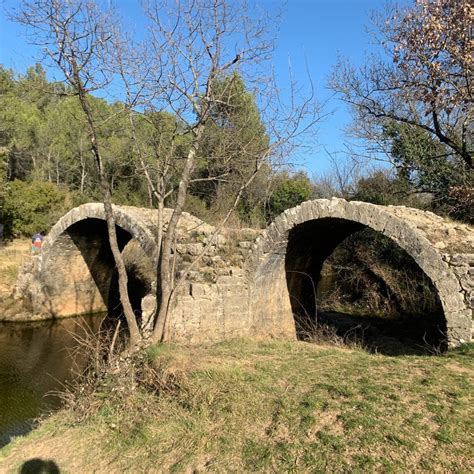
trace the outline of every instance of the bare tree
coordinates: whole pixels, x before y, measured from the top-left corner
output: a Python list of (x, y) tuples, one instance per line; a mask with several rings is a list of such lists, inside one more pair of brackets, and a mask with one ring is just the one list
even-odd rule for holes
[(78, 97), (83, 112), (100, 185), (106, 220), (110, 246), (118, 273), (120, 298), (129, 329), (131, 346), (137, 345), (141, 337), (128, 294), (127, 283), (127, 274), (117, 240), (115, 219), (113, 213), (111, 190), (104, 168), (101, 143), (98, 137), (99, 123), (92, 108), (89, 94), (107, 87), (113, 81), (107, 65), (107, 57), (110, 53), (111, 41), (114, 29), (110, 19), (114, 17), (108, 12), (101, 11), (95, 3), (84, 0), (36, 0), (34, 1), (24, 1), (14, 15), (14, 19), (27, 27), (30, 41), (42, 48), (46, 60), (61, 72), (67, 87), (63, 94), (67, 93)]
[[(251, 12), (244, 1), (212, 0), (159, 1), (155, 0), (146, 5), (150, 34), (146, 49), (149, 59), (141, 70), (141, 81), (143, 94), (147, 97), (147, 109), (158, 113), (171, 112), (178, 118), (168, 140), (167, 149), (157, 153), (158, 163), (154, 173), (145, 173), (158, 205), (159, 215), (162, 216), (165, 200), (172, 196), (174, 207), (166, 232), (158, 237), (161, 247), (159, 271), (161, 295), (153, 333), (153, 341), (169, 339), (170, 322), (169, 318), (175, 292), (185, 277), (185, 272), (177, 282), (173, 273), (172, 258), (177, 226), (184, 208), (190, 185), (202, 180), (231, 183), (229, 189), (232, 197), (218, 229), (225, 224), (236, 208), (245, 190), (253, 181), (264, 165), (281, 160), (288, 156), (304, 134), (309, 132), (320, 117), (319, 107), (314, 97), (311, 83), (307, 98), (298, 98), (296, 84), (292, 81), (285, 99), (278, 92), (269, 62), (274, 48), (274, 41), (266, 14)], [(234, 87), (236, 78), (241, 78), (248, 87), (261, 111), (261, 118), (265, 128), (266, 139), (257, 130), (246, 135), (236, 147), (235, 138), (248, 124), (245, 120), (237, 125), (234, 121), (217, 148), (206, 149), (203, 158), (212, 164), (210, 174), (204, 177), (195, 175), (197, 158), (203, 150), (207, 132), (214, 126), (225, 128), (223, 123), (236, 107), (236, 95), (244, 93)], [(185, 152), (181, 155), (176, 154), (176, 145), (182, 137), (186, 137)], [(159, 217), (158, 229), (162, 228), (163, 218)], [(179, 175), (178, 185), (170, 178)], [(143, 169), (148, 168), (143, 158), (141, 164)], [(137, 145), (137, 155), (143, 157)]]
[(313, 185), (313, 193), (316, 197), (321, 198), (341, 197), (348, 200), (354, 196), (359, 180), (371, 171), (367, 162), (358, 155), (351, 152), (349, 148), (344, 152), (330, 152), (326, 150), (329, 166), (327, 170), (320, 174), (315, 174), (312, 179)]
[(354, 114), (358, 136), (377, 144), (380, 152), (386, 152), (386, 144), (383, 139), (383, 127), (392, 121), (421, 129), (447, 147), (448, 154), (460, 158), (468, 169), (473, 169), (473, 90), (474, 64), (472, 30), (474, 8), (471, 0), (416, 0), (413, 5), (398, 7), (388, 7), (383, 15), (376, 15), (374, 19), (377, 30), (376, 40), (385, 51), (387, 60), (378, 56), (371, 57), (365, 65), (358, 69), (343, 59), (336, 65), (330, 85), (343, 101), (351, 105)]

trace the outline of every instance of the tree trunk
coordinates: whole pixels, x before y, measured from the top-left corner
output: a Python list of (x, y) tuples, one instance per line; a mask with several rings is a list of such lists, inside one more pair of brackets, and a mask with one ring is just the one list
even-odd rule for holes
[(81, 166), (81, 174), (80, 191), (82, 195), (84, 192), (85, 183), (86, 175), (85, 162), (83, 152), (83, 144), (82, 135), (80, 139), (79, 149)]
[(59, 159), (57, 155), (56, 157), (56, 185), (59, 186), (60, 180), (59, 174), (60, 176), (59, 169)]
[(118, 273), (118, 277), (120, 301), (122, 305), (129, 330), (130, 336), (130, 347), (136, 346), (141, 339), (141, 337), (133, 309), (130, 303), (128, 292), (128, 278), (124, 262), (118, 245), (115, 222), (113, 211), (110, 187), (103, 169), (103, 163), (94, 123), (91, 109), (77, 69), (73, 63), (73, 73), (81, 106), (85, 114), (91, 142), (92, 151), (95, 158), (102, 195), (110, 245)]
[(166, 232), (162, 241), (162, 246), (158, 277), (161, 283), (161, 301), (152, 338), (153, 342), (167, 341), (169, 338), (169, 330), (170, 326), (169, 315), (172, 298), (173, 282), (174, 278), (171, 267), (171, 253), (172, 247), (175, 237), (177, 226), (182, 213), (192, 172), (194, 168), (195, 157), (199, 147), (201, 137), (205, 127), (202, 120), (194, 131), (194, 137), (193, 142), (189, 150), (179, 185), (176, 205), (173, 212)]
[(52, 183), (51, 166), (51, 144), (48, 149), (47, 162), (48, 160), (48, 182)]

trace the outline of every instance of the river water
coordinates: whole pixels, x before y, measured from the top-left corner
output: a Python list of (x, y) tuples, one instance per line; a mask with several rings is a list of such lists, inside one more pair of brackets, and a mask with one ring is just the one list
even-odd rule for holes
[(59, 407), (60, 400), (53, 392), (61, 389), (65, 383), (72, 381), (80, 369), (84, 367), (85, 358), (74, 335), (84, 335), (85, 331), (96, 333), (105, 315), (97, 315), (57, 320), (39, 323), (0, 323), (0, 447), (8, 444), (12, 437), (24, 434), (32, 428), (35, 418)]

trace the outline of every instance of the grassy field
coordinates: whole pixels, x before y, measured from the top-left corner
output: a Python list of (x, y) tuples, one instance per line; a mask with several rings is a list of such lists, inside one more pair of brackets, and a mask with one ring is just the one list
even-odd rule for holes
[(202, 471), (323, 472), (472, 472), (474, 468), (474, 397), (473, 393), (474, 349), (472, 345), (443, 356), (406, 356), (392, 357), (348, 349), (297, 342), (259, 342), (247, 340), (236, 340), (205, 347), (189, 348), (164, 345), (136, 355), (128, 362), (118, 361), (116, 370), (83, 389), (83, 394), (72, 399), (69, 407), (46, 420), (31, 434), (10, 444), (0, 451), (0, 472), (15, 472), (27, 461), (37, 458), (54, 462), (62, 472), (198, 472)]

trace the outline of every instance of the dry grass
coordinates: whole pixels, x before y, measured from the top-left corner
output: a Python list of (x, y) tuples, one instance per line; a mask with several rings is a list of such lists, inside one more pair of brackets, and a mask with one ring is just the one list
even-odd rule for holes
[[(17, 304), (12, 297), (13, 289), (17, 278), (18, 272), (24, 262), (30, 257), (31, 245), (31, 240), (26, 239), (17, 239), (4, 243), (0, 247), (0, 319), (11, 311)], [(13, 311), (15, 314), (15, 309)]]
[(18, 271), (22, 264), (29, 258), (30, 254), (31, 244), (30, 240), (25, 238), (26, 239), (17, 239), (6, 243), (0, 247), (0, 297), (9, 295), (17, 277)]
[(142, 472), (257, 471), (266, 472), (305, 471), (317, 472), (418, 471), (441, 472), (473, 472), (473, 404), (474, 349), (470, 347), (440, 357), (414, 356), (392, 357), (369, 354), (361, 350), (322, 346), (299, 342), (258, 342), (247, 340), (236, 340), (201, 348), (161, 346), (115, 361), (115, 368), (77, 396), (71, 406), (43, 423), (37, 431), (0, 451), (0, 472), (15, 472), (27, 459), (38, 458), (53, 460), (61, 470), (72, 472)]

